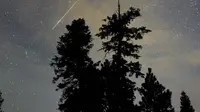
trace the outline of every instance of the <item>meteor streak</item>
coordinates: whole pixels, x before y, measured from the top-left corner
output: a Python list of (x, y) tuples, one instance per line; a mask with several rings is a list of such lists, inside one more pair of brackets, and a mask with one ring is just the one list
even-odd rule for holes
[(56, 27), (63, 19), (72, 9), (77, 3), (79, 0), (77, 0), (66, 12), (58, 21), (53, 27), (52, 29), (53, 31)]

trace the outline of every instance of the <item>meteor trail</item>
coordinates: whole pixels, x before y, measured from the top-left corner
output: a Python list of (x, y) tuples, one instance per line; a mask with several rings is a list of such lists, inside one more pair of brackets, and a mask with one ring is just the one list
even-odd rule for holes
[(77, 3), (79, 0), (77, 0), (66, 12), (58, 21), (53, 27), (52, 29), (53, 31), (56, 27), (63, 19), (71, 10)]

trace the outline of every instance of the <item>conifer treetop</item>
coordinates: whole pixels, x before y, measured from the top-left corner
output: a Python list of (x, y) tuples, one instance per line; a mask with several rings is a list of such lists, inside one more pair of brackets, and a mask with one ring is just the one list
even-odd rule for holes
[(181, 101), (181, 107), (180, 105), (181, 111), (179, 112), (195, 112), (195, 111), (192, 105), (191, 106), (191, 102), (185, 91), (183, 91), (182, 90), (180, 99)]

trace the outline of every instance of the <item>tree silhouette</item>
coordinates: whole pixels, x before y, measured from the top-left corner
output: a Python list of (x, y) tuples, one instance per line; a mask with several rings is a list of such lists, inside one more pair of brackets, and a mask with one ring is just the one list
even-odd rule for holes
[(51, 66), (54, 68), (55, 74), (56, 75), (53, 80), (53, 83), (58, 83), (57, 88), (58, 86), (57, 90), (62, 90), (62, 96), (59, 103), (59, 107), (58, 109), (63, 112), (97, 112), (101, 110), (100, 106), (101, 104), (100, 102), (101, 100), (99, 95), (101, 94), (100, 90), (101, 90), (99, 85), (100, 83), (100, 79), (98, 76), (98, 71), (95, 67), (99, 64), (94, 64), (90, 58), (89, 59), (88, 54), (93, 45), (91, 42), (92, 40), (89, 28), (85, 23), (85, 19), (77, 19), (79, 20), (74, 20), (71, 25), (67, 25), (66, 28), (69, 31), (62, 36), (61, 36), (57, 46), (57, 50), (58, 54), (52, 60)]
[(145, 78), (145, 82), (143, 83), (141, 88), (139, 88), (139, 91), (142, 97), (142, 101), (139, 102), (139, 103), (141, 107), (141, 112), (174, 112), (174, 109), (171, 104), (171, 97), (172, 93), (167, 89), (165, 89), (165, 87), (161, 85), (153, 73), (152, 74), (151, 68), (149, 68)]
[(3, 112), (2, 107), (2, 103), (3, 105), (4, 99), (2, 97), (2, 93), (0, 91), (0, 112)]
[(141, 56), (138, 55), (139, 51), (142, 47), (143, 46), (135, 44), (134, 45), (133, 40), (141, 39), (143, 38), (143, 34), (150, 32), (151, 31), (145, 28), (147, 27), (141, 27), (137, 28), (133, 27), (130, 27), (131, 22), (137, 17), (141, 16), (140, 14), (140, 10), (132, 7), (126, 12), (122, 14), (120, 14), (120, 6), (118, 3), (118, 13), (119, 14), (115, 13), (110, 17), (108, 16), (107, 18), (103, 20), (107, 24), (103, 24), (99, 30), (99, 32), (96, 36), (101, 38), (103, 42), (102, 41), (102, 45), (103, 47), (99, 50), (103, 50), (107, 55), (107, 53), (111, 53), (112, 59), (110, 60), (106, 59), (104, 63), (102, 65), (101, 73), (103, 76), (105, 80), (106, 84), (105, 93), (107, 105), (106, 111), (109, 112), (125, 112), (133, 110), (135, 110), (133, 103), (135, 98), (134, 94), (135, 86), (135, 82), (132, 81), (128, 78), (135, 75), (136, 77), (144, 75), (140, 72), (141, 66), (139, 62), (127, 61), (126, 58), (130, 58), (137, 59)]
[(181, 102), (179, 103), (181, 103), (180, 110), (181, 108), (180, 112), (195, 112), (195, 111), (192, 105), (191, 104), (189, 97), (188, 97), (184, 91), (181, 92), (181, 97), (180, 98)]

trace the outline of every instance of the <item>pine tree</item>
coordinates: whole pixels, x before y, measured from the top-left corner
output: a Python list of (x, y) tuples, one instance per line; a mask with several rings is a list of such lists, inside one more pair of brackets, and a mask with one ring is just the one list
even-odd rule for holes
[(2, 103), (3, 105), (4, 99), (2, 97), (2, 93), (0, 91), (0, 112), (3, 112), (2, 107)]
[(191, 102), (189, 98), (183, 90), (181, 93), (180, 101), (181, 99), (181, 104), (180, 108), (181, 108), (180, 112), (195, 112), (195, 111), (192, 105), (191, 106)]
[(97, 112), (101, 110), (100, 105), (101, 105), (100, 100), (101, 97), (99, 96), (101, 92), (99, 91), (100, 87), (99, 85), (100, 83), (100, 79), (98, 76), (98, 71), (95, 67), (99, 64), (92, 63), (94, 62), (89, 58), (88, 54), (93, 45), (91, 36), (89, 28), (85, 23), (85, 19), (77, 19), (79, 20), (74, 20), (71, 25), (67, 25), (66, 28), (68, 32), (59, 38), (61, 40), (58, 42), (57, 49), (58, 55), (55, 56), (52, 60), (51, 66), (54, 68), (55, 74), (56, 75), (53, 80), (53, 83), (58, 83), (57, 88), (58, 86), (57, 90), (62, 90), (62, 96), (59, 103), (59, 107), (58, 109), (63, 112)]
[(141, 88), (139, 90), (140, 93), (142, 98), (142, 101), (139, 102), (141, 108), (141, 112), (174, 112), (174, 108), (172, 106), (171, 101), (171, 97), (172, 93), (167, 89), (165, 89), (165, 87), (161, 85), (153, 73), (152, 74), (151, 68), (149, 68), (145, 78), (145, 82), (143, 83)]
[(102, 45), (103, 47), (99, 50), (103, 50), (106, 54), (112, 52), (111, 54), (112, 56), (112, 60), (110, 60), (106, 59), (104, 63), (102, 65), (102, 69), (101, 71), (106, 81), (106, 91), (105, 93), (107, 105), (106, 111), (109, 112), (125, 112), (129, 111), (134, 110), (134, 106), (133, 103), (135, 98), (134, 94), (135, 86), (135, 82), (132, 81), (128, 78), (135, 75), (136, 77), (144, 75), (139, 71), (141, 70), (141, 66), (139, 62), (127, 61), (126, 58), (130, 58), (137, 59), (140, 57), (138, 54), (142, 46), (133, 43), (133, 40), (142, 39), (144, 34), (149, 32), (151, 31), (145, 28), (147, 27), (141, 27), (137, 28), (133, 27), (130, 27), (131, 22), (137, 17), (141, 16), (140, 14), (140, 10), (132, 7), (126, 12), (122, 14), (120, 14), (120, 5), (118, 1), (118, 13), (114, 13), (110, 18), (109, 16), (105, 19), (103, 20), (107, 23), (102, 25), (97, 36), (101, 38), (103, 42), (102, 41)]

